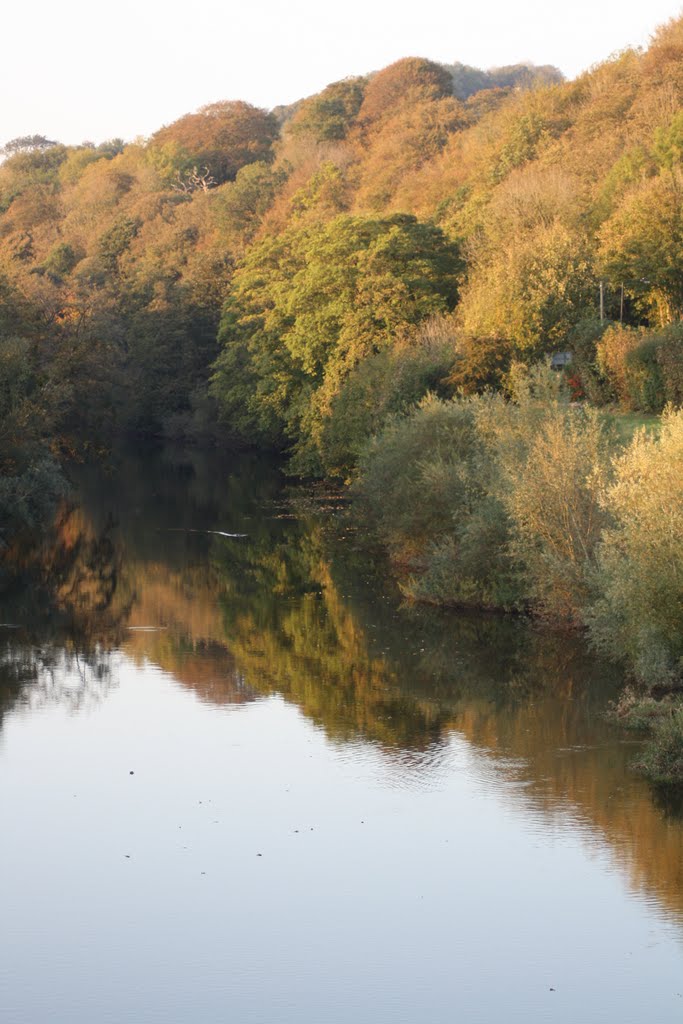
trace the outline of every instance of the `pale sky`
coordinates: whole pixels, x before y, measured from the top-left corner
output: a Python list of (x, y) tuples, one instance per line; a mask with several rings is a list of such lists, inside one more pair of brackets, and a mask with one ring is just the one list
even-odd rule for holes
[(655, 27), (682, 13), (680, 0), (570, 0), (560, 5), (544, 0), (471, 0), (467, 3), (424, 0), (345, 0), (324, 4), (318, 0), (123, 0), (99, 5), (90, 0), (14, 0), (3, 12), (3, 50), (0, 62), (0, 86), (5, 99), (0, 119), (0, 145), (15, 136), (39, 133), (66, 143), (145, 136), (190, 110), (221, 99), (244, 99), (269, 108), (318, 91), (331, 81), (380, 68), (403, 56), (422, 56), (446, 63), (457, 61), (484, 68), (527, 61), (557, 65), (569, 78), (626, 46), (646, 46)]

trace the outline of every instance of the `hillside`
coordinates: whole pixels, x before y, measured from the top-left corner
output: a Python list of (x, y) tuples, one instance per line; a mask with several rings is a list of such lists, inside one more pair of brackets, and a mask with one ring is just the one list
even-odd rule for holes
[(621, 365), (642, 335), (623, 331), (597, 354), (596, 343), (609, 319), (630, 326), (658, 328), (679, 320), (683, 306), (683, 233), (680, 198), (683, 145), (683, 19), (662, 27), (646, 52), (625, 51), (569, 83), (554, 68), (518, 66), (490, 72), (409, 57), (369, 76), (338, 81), (286, 110), (267, 112), (240, 101), (217, 102), (160, 129), (147, 141), (69, 147), (35, 136), (10, 142), (0, 171), (0, 329), (4, 351), (0, 372), (9, 392), (0, 470), (10, 475), (26, 464), (25, 444), (32, 438), (32, 460), (46, 435), (63, 450), (105, 442), (116, 433), (177, 436), (229, 436), (290, 449), (299, 472), (348, 474), (367, 435), (378, 429), (386, 416), (430, 390), (444, 395), (498, 385), (512, 359), (532, 362), (549, 351), (574, 350), (575, 388), (599, 401), (615, 397), (651, 412), (680, 391), (676, 344), (662, 356), (668, 381), (633, 399), (634, 383)]

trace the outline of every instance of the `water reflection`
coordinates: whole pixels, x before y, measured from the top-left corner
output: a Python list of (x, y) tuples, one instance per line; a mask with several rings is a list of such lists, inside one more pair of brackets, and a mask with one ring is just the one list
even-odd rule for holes
[[(392, 786), (436, 786), (458, 736), (466, 739), (475, 770), (513, 806), (524, 806), (532, 824), (534, 814), (571, 824), (606, 842), (635, 889), (649, 894), (678, 917), (683, 917), (683, 832), (678, 805), (663, 801), (629, 771), (635, 741), (605, 723), (604, 707), (620, 686), (614, 670), (590, 657), (576, 639), (546, 634), (521, 622), (401, 608), (396, 594), (378, 583), (367, 553), (355, 549), (352, 536), (314, 512), (295, 518), (283, 503), (282, 482), (274, 468), (255, 460), (221, 463), (215, 455), (165, 453), (151, 457), (127, 457), (106, 472), (83, 470), (76, 479), (78, 502), (64, 509), (40, 551), (17, 546), (6, 559), (1, 619), (22, 627), (0, 634), (0, 716), (19, 704), (32, 707), (54, 700), (75, 711), (102, 700), (116, 683), (118, 659), (158, 666), (211, 705), (240, 704), (277, 694), (294, 704), (351, 758), (360, 741), (382, 750)], [(243, 539), (220, 536), (216, 531), (247, 534)]]

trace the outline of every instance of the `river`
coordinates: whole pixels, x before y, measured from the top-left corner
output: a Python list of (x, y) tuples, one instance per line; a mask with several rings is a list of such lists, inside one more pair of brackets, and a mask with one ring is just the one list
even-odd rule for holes
[(676, 801), (654, 790), (631, 770), (642, 741), (608, 723), (604, 712), (622, 684), (617, 671), (590, 656), (579, 641), (514, 621), (405, 608), (331, 498), (291, 505), (277, 470), (258, 459), (166, 450), (128, 455), (74, 474), (74, 497), (39, 550), (16, 548), (0, 599), (0, 1011), (3, 1024), (290, 1024), (414, 1024), (543, 1022), (665, 1024), (683, 1019), (683, 817)]

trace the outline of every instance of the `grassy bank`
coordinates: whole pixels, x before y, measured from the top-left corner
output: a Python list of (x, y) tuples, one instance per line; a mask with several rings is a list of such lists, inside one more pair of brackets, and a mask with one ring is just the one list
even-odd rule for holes
[(605, 414), (609, 423), (612, 427), (615, 438), (624, 445), (630, 444), (639, 430), (643, 430), (653, 437), (658, 437), (661, 427), (661, 416), (653, 413), (627, 412), (616, 408), (607, 410)]

